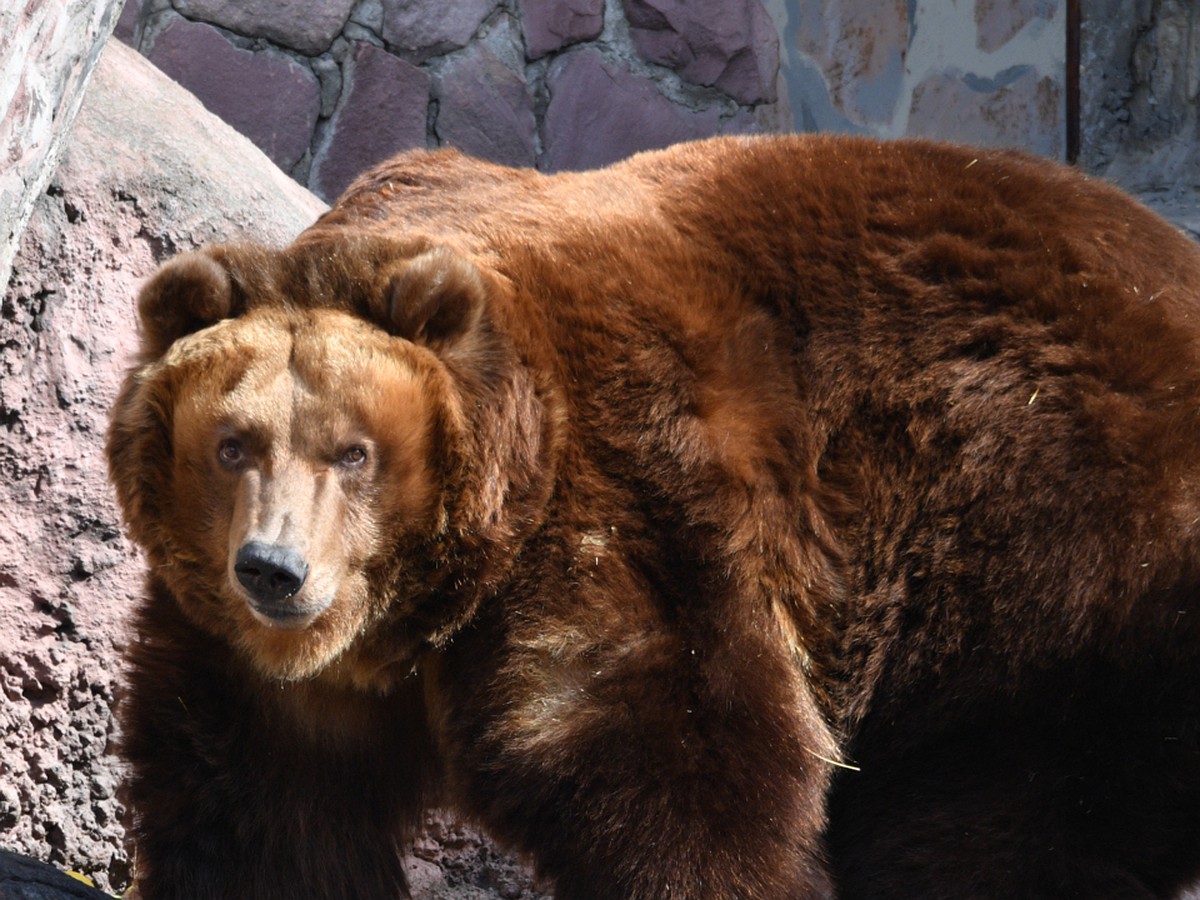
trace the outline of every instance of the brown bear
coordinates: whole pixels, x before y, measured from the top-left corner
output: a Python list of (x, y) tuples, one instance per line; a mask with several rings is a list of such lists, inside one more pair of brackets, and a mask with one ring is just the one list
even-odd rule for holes
[(449, 804), (531, 859), (559, 898), (1159, 898), (1173, 896), (1200, 871), (1200, 250), (1112, 187), (1024, 155), (913, 142), (795, 136), (712, 140), (641, 155), (601, 171), (552, 175), (507, 169), (445, 151), (405, 154), (361, 176), (335, 207), (286, 249), (222, 245), (168, 262), (139, 296), (144, 348), (116, 403), (107, 450), (124, 516), (150, 567), (122, 712), (138, 884), (145, 899), (405, 897), (404, 845), (427, 804)]

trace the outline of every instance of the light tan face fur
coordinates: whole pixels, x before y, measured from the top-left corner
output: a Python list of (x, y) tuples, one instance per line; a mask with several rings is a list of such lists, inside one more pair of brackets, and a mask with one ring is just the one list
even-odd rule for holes
[[(350, 316), (329, 310), (289, 314), (263, 311), (224, 322), (178, 341), (161, 363), (179, 378), (172, 427), (174, 454), (172, 527), (181, 552), (203, 571), (217, 606), (205, 623), (241, 647), (264, 673), (281, 678), (309, 678), (340, 657), (384, 612), (388, 598), (375, 595), (368, 565), (387, 554), (386, 546), (399, 532), (429, 528), (434, 498), (430, 478), (429, 411), (421, 382), (410, 364), (414, 347)], [(273, 548), (306, 568), (301, 587), (264, 600), (239, 573), (239, 552), (248, 546)]]

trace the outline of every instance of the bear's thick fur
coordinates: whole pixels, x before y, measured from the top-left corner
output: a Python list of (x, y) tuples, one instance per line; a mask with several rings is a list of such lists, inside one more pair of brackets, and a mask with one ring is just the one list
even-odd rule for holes
[(441, 152), (404, 155), (362, 176), (335, 207), (285, 250), (223, 245), (167, 263), (140, 295), (145, 350), (117, 401), (108, 444), (112, 473), (129, 527), (151, 567), (123, 712), (140, 890), (145, 898), (379, 898), (405, 895), (402, 848), (425, 804), (449, 803), (531, 858), (561, 898), (1168, 898), (1200, 871), (1200, 253), (1172, 228), (1107, 185), (1011, 152), (825, 137), (713, 140), (642, 155), (602, 171), (544, 176)]

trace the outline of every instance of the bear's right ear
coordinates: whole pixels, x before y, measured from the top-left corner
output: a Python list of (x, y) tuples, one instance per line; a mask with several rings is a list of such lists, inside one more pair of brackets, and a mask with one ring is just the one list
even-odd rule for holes
[(482, 273), (467, 259), (447, 248), (434, 248), (408, 260), (388, 275), (384, 292), (384, 321), (380, 323), (390, 333), (414, 342), (441, 349), (452, 347), (476, 331), (482, 318), (488, 293)]
[(137, 305), (141, 329), (143, 359), (155, 359), (161, 357), (176, 339), (241, 313), (241, 303), (236, 297), (229, 271), (204, 252), (193, 252), (181, 255), (164, 264), (140, 291)]

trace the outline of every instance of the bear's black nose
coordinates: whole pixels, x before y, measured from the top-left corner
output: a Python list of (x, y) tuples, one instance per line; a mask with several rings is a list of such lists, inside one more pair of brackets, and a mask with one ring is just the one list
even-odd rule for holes
[[(239, 581), (255, 600), (267, 604), (273, 604), (291, 597), (299, 591), (305, 582), (309, 568), (308, 564), (295, 550), (281, 545), (252, 541), (242, 546), (237, 553), (234, 569)], [(283, 615), (291, 614), (292, 610), (280, 610)], [(269, 615), (271, 610), (262, 610)]]

